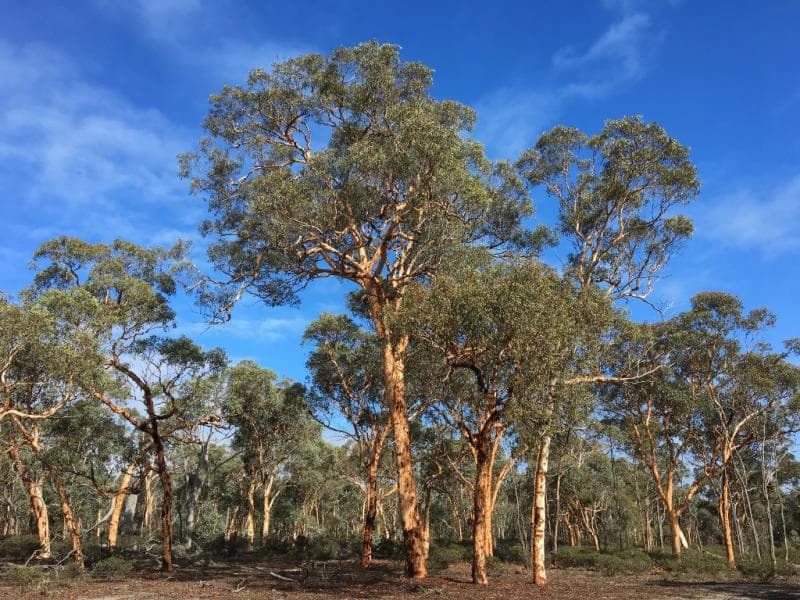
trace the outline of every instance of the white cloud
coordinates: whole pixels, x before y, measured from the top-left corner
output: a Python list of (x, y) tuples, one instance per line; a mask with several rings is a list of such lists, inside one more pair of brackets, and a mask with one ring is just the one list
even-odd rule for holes
[(539, 87), (520, 85), (497, 90), (476, 102), (479, 117), (475, 135), (486, 144), (490, 153), (512, 158), (522, 149), (537, 139), (544, 129), (552, 125), (569, 103), (577, 99), (598, 99), (615, 93), (645, 75), (650, 54), (661, 39), (660, 34), (653, 30), (651, 17), (643, 12), (632, 12), (634, 2), (608, 2), (605, 8), (622, 11), (619, 17), (595, 40), (582, 51), (570, 46), (559, 49), (553, 56), (551, 77), (555, 83)]
[(496, 91), (478, 101), (475, 106), (478, 117), (475, 129), (475, 138), (484, 143), (490, 156), (500, 155), (505, 158), (514, 157), (536, 140), (559, 114), (561, 99), (557, 93), (505, 88)]
[(700, 217), (702, 224), (699, 231), (726, 246), (758, 250), (768, 257), (772, 257), (783, 254), (800, 252), (800, 174), (778, 185), (771, 192), (759, 191), (745, 188), (721, 197)]
[(177, 327), (177, 333), (193, 336), (202, 335), (206, 333), (224, 335), (227, 339), (254, 340), (270, 342), (301, 335), (310, 323), (310, 319), (299, 315), (284, 317), (270, 317), (262, 319), (251, 319), (238, 317), (224, 324), (211, 326), (206, 322), (199, 322), (182, 324)]
[(623, 14), (621, 19), (613, 24), (584, 52), (578, 52), (572, 47), (561, 48), (553, 57), (554, 68), (559, 71), (578, 71), (581, 75), (577, 81), (567, 86), (568, 93), (586, 96), (604, 96), (620, 85), (637, 79), (644, 74), (647, 50), (658, 37), (650, 31), (651, 20), (648, 15), (641, 13)]
[(3, 93), (0, 102), (0, 158), (13, 167), (14, 181), (30, 197), (56, 199), (70, 206), (106, 204), (114, 193), (123, 189), (141, 194), (142, 199), (161, 199), (186, 188), (176, 177), (176, 153), (187, 146), (188, 140), (173, 123), (155, 109), (136, 106), (111, 90), (84, 80), (75, 65), (52, 49), (41, 46), (16, 47), (0, 42), (0, 79)]

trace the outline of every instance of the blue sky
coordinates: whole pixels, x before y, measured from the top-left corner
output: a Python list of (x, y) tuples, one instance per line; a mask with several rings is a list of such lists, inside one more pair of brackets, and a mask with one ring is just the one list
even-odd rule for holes
[[(121, 237), (145, 244), (169, 244), (179, 237), (195, 240), (199, 257), (203, 246), (196, 232), (205, 207), (176, 176), (176, 153), (194, 148), (210, 95), (226, 83), (242, 83), (249, 69), (308, 51), (320, 52), (370, 39), (400, 44), (405, 58), (423, 61), (435, 69), (435, 94), (473, 105), (480, 116), (475, 134), (493, 158), (512, 157), (557, 122), (597, 132), (605, 119), (634, 113), (658, 122), (690, 148), (703, 182), (701, 197), (689, 211), (696, 223), (696, 235), (660, 282), (655, 298), (671, 314), (686, 307), (689, 297), (698, 290), (721, 289), (740, 295), (748, 307), (770, 306), (780, 317), (771, 340), (800, 335), (800, 311), (796, 309), (800, 283), (800, 195), (800, 3), (790, 1), (721, 3), (632, 1), (550, 3), (476, 2), (239, 2), (192, 0), (5, 3), (0, 21), (0, 194), (5, 234), (0, 239), (0, 289), (12, 293), (29, 282), (28, 258), (39, 243), (63, 233), (101, 242)], [(209, 330), (189, 302), (180, 301), (180, 329), (207, 345), (223, 345), (234, 359), (250, 357), (288, 377), (304, 379), (304, 354), (298, 341), (307, 323), (323, 310), (342, 310), (345, 286), (325, 280), (305, 293), (300, 308), (265, 309), (253, 300), (240, 307), (229, 326)], [(552, 204), (540, 194), (535, 198), (540, 218), (546, 223), (553, 216)]]

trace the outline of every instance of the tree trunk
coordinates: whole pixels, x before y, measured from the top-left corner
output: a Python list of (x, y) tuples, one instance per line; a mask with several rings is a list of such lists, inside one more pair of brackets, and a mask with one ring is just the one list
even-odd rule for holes
[(128, 492), (129, 487), (137, 464), (132, 463), (123, 474), (120, 480), (118, 490), (113, 501), (113, 509), (109, 519), (107, 540), (109, 549), (113, 550), (117, 546), (119, 527)]
[(556, 477), (555, 494), (555, 506), (554, 508), (555, 516), (553, 524), (553, 536), (551, 544), (553, 554), (556, 554), (558, 550), (558, 545), (559, 527), (561, 508), (560, 488), (562, 473), (559, 467)]
[(169, 472), (162, 441), (157, 431), (157, 422), (152, 421), (154, 448), (156, 452), (156, 467), (162, 490), (161, 522), (162, 544), (162, 572), (172, 572), (174, 568), (172, 555), (173, 533), (173, 502), (171, 478)]
[(228, 519), (224, 536), (225, 541), (229, 542), (235, 538), (238, 530), (237, 523), (239, 516), (240, 510), (240, 506), (236, 505), (230, 513)]
[(408, 343), (407, 338), (403, 338), (400, 342), (394, 343), (389, 339), (384, 339), (383, 360), (385, 391), (394, 433), (395, 450), (398, 475), (398, 501), (405, 545), (406, 563), (406, 575), (415, 579), (423, 579), (427, 574), (424, 553), (424, 543), (415, 484), (411, 449), (410, 432), (405, 395), (404, 366), (405, 350)]
[(475, 446), (476, 470), (475, 482), (473, 492), (473, 547), (472, 578), (473, 584), (488, 585), (488, 579), (486, 571), (487, 539), (488, 535), (486, 530), (489, 525), (487, 515), (490, 510), (491, 470), (489, 443), (483, 431)]
[(145, 507), (144, 511), (142, 525), (142, 533), (146, 532), (148, 537), (152, 534), (152, 529), (153, 517), (155, 501), (152, 483), (154, 475), (149, 472), (145, 475), (144, 482)]
[(374, 464), (374, 459), (370, 463), (367, 474), (365, 508), (362, 532), (362, 538), (360, 562), (360, 566), (365, 569), (368, 568), (372, 559), (372, 544), (373, 536), (378, 509), (377, 486), (377, 464)]
[(271, 529), (271, 509), (280, 491), (274, 495), (272, 495), (276, 475), (274, 473), (267, 476), (267, 481), (263, 488), (262, 495), (262, 512), (261, 545), (265, 544)]
[(247, 509), (244, 525), (244, 536), (247, 542), (247, 551), (252, 552), (255, 547), (255, 494), (256, 484), (255, 477), (251, 476), (248, 487), (246, 499)]
[(718, 506), (720, 522), (726, 554), (727, 563), (731, 568), (735, 568), (735, 556), (732, 529), (730, 518), (730, 493), (729, 470), (727, 466), (722, 469), (720, 494)]
[(37, 558), (42, 559), (49, 559), (51, 555), (51, 547), (48, 510), (43, 498), (43, 482), (42, 478), (35, 479), (21, 459), (18, 447), (11, 440), (7, 451), (16, 472), (22, 482), (29, 500), (32, 515), (34, 520), (40, 546)]
[(550, 436), (545, 436), (541, 442), (537, 459), (534, 487), (534, 496), (532, 510), (532, 559), (534, 583), (539, 586), (547, 584), (545, 545), (546, 523), (546, 479), (547, 475), (551, 440)]
[(686, 542), (680, 525), (678, 516), (674, 510), (666, 509), (667, 517), (670, 526), (671, 536), (671, 545), (673, 554), (675, 558), (680, 559), (682, 549)]
[(76, 519), (72, 510), (66, 490), (63, 484), (53, 471), (50, 471), (50, 478), (59, 497), (61, 507), (64, 517), (65, 524), (70, 536), (74, 563), (81, 573), (84, 569), (84, 556), (81, 539), (80, 526)]

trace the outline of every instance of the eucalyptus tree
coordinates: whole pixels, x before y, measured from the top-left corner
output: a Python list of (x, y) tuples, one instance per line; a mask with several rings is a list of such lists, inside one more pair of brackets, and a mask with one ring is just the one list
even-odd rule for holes
[(302, 386), (288, 382), (278, 382), (276, 374), (250, 361), (242, 361), (231, 368), (227, 375), (227, 387), (223, 401), (222, 414), (227, 423), (234, 428), (231, 445), (241, 453), (248, 484), (244, 498), (246, 505), (243, 530), (249, 548), (253, 549), (256, 543), (255, 526), (256, 511), (255, 496), (257, 488), (261, 488), (262, 525), (260, 539), (263, 545), (270, 531), (270, 514), (275, 501), (282, 491), (281, 477), (292, 457), (309, 438), (319, 436), (319, 425), (309, 416), (307, 400)]
[[(29, 296), (45, 298), (58, 292), (62, 309), (86, 319), (100, 346), (97, 359), (99, 373), (81, 384), (92, 396), (136, 429), (149, 437), (162, 492), (161, 522), (162, 544), (162, 570), (172, 571), (173, 498), (170, 468), (166, 454), (166, 440), (189, 423), (214, 416), (193, 413), (195, 388), (204, 376), (217, 372), (224, 367), (225, 357), (221, 350), (204, 351), (185, 337), (171, 338), (164, 335), (175, 323), (175, 315), (167, 299), (177, 291), (172, 268), (183, 259), (183, 247), (179, 244), (171, 249), (154, 248), (148, 249), (118, 240), (110, 244), (92, 244), (74, 238), (62, 237), (43, 244), (34, 256), (37, 272)], [(140, 404), (143, 414), (130, 405), (133, 401)]]
[[(365, 504), (361, 551), (361, 567), (368, 568), (372, 557), (372, 544), (378, 506), (378, 475), (385, 442), (392, 426), (382, 402), (383, 382), (381, 371), (380, 348), (375, 335), (363, 329), (352, 319), (346, 315), (323, 314), (307, 328), (303, 339), (316, 345), (307, 362), (311, 378), (310, 401), (317, 418), (328, 428), (352, 440), (363, 463), (365, 486)], [(341, 414), (347, 425), (336, 426), (335, 421)]]
[(766, 418), (774, 412), (789, 416), (782, 425), (789, 430), (797, 427), (797, 420), (791, 417), (800, 401), (800, 369), (786, 361), (795, 344), (788, 342), (787, 352), (777, 352), (762, 340), (764, 330), (774, 324), (776, 318), (766, 309), (755, 309), (745, 314), (741, 300), (729, 294), (718, 292), (704, 292), (693, 297), (690, 310), (676, 317), (673, 350), (670, 358), (675, 367), (675, 373), (687, 386), (691, 402), (703, 408), (703, 429), (692, 450), (703, 462), (703, 472), (720, 475), (719, 515), (727, 559), (731, 566), (735, 565), (733, 534), (730, 518), (730, 482), (735, 454), (759, 436)]
[(410, 332), (433, 350), (432, 370), (438, 366), (441, 374), (438, 398), (444, 408), (442, 412), (468, 443), (476, 465), (473, 501), (473, 583), (487, 584), (486, 555), (490, 552), (491, 516), (501, 481), (493, 482), (495, 461), (502, 440), (510, 425), (509, 414), (517, 410), (534, 411), (532, 400), (549, 384), (557, 385), (572, 371), (562, 361), (562, 347), (585, 348), (586, 318), (579, 308), (574, 286), (538, 262), (523, 262), (514, 265), (491, 264), (440, 275), (430, 285), (415, 291), (405, 315)]
[(183, 156), (183, 173), (193, 177), (193, 188), (206, 196), (212, 216), (202, 230), (216, 239), (209, 252), (214, 265), (224, 276), (217, 287), (208, 280), (197, 288), (202, 300), (226, 313), (247, 290), (272, 305), (296, 300), (296, 293), (317, 278), (332, 277), (347, 280), (366, 293), (371, 321), (381, 347), (385, 400), (393, 426), (402, 523), (406, 542), (408, 575), (425, 577), (421, 529), (410, 447), (404, 375), (408, 337), (393, 330), (386, 315), (402, 306), (409, 283), (433, 277), (454, 249), (464, 244), (488, 247), (498, 251), (529, 239), (518, 231), (519, 220), (530, 211), (525, 190), (508, 165), (488, 162), (480, 145), (466, 137), (475, 119), (472, 109), (452, 101), (435, 99), (431, 94), (432, 70), (421, 63), (401, 61), (397, 47), (369, 42), (353, 48), (339, 48), (327, 56), (311, 53), (273, 66), (270, 73), (256, 68), (243, 86), (229, 86), (211, 98), (212, 107), (204, 125), (210, 135), (200, 143), (200, 155)]
[[(558, 229), (570, 248), (564, 271), (584, 292), (598, 286), (610, 301), (638, 299), (646, 302), (662, 269), (680, 246), (692, 233), (692, 223), (687, 217), (673, 213), (676, 208), (693, 200), (700, 189), (696, 171), (690, 160), (688, 149), (670, 136), (656, 123), (646, 123), (639, 117), (627, 117), (608, 121), (600, 132), (592, 137), (575, 128), (558, 126), (541, 136), (534, 146), (522, 154), (516, 166), (532, 187), (544, 187), (547, 194), (557, 201), (559, 209)], [(539, 475), (534, 497), (541, 510), (534, 510), (534, 527), (542, 534), (533, 536), (534, 582), (544, 585), (547, 581), (544, 565), (544, 547), (546, 476), (551, 435), (544, 430), (537, 458)]]
[[(28, 463), (20, 451), (21, 444), (29, 446), (34, 456), (41, 454), (40, 433), (41, 425), (80, 397), (81, 384), (90, 379), (97, 343), (85, 327), (85, 321), (62, 309), (60, 295), (57, 291), (42, 298), (24, 298), (19, 304), (0, 299), (0, 424), (6, 446), (5, 450), (26, 492), (35, 522), (40, 545), (38, 556), (45, 559), (50, 556), (49, 516), (43, 493), (44, 478), (48, 476), (48, 469), (36, 467)], [(63, 492), (58, 475), (49, 469), (50, 480)], [(77, 563), (82, 569), (82, 554), (79, 547), (74, 555)]]

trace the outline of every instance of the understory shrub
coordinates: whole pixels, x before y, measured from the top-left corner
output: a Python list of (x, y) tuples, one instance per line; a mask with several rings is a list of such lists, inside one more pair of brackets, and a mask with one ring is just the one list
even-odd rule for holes
[(13, 565), (8, 567), (5, 575), (12, 584), (21, 587), (34, 587), (48, 580), (48, 574), (43, 568), (36, 566)]
[(97, 562), (92, 566), (92, 574), (108, 578), (121, 578), (127, 575), (132, 571), (134, 566), (131, 561), (123, 557), (114, 555)]

